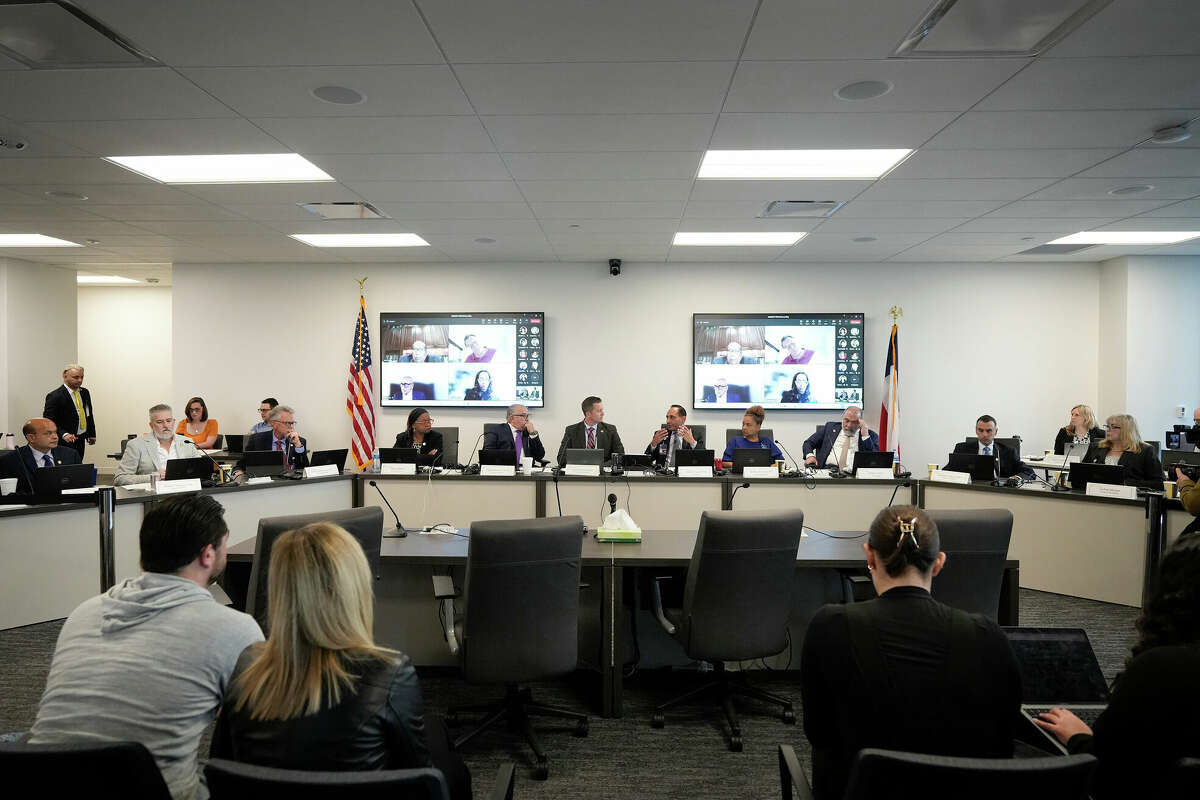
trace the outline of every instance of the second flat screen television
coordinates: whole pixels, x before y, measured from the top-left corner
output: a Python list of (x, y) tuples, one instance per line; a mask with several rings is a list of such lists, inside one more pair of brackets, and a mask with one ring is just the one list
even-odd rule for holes
[(741, 407), (760, 404), (766, 409), (841, 409), (851, 405), (862, 406), (865, 362), (864, 313), (788, 314), (693, 314), (693, 403), (696, 408)]
[(545, 406), (545, 314), (530, 312), (485, 312), (481, 313), (384, 313), (380, 314), (380, 396), (381, 407), (504, 407), (517, 402), (536, 409)]

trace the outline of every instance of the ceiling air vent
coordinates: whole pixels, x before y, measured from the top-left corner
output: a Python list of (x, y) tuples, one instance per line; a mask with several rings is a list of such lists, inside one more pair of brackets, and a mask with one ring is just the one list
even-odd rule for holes
[(300, 207), (324, 219), (336, 220), (353, 219), (391, 219), (369, 203), (349, 201), (340, 202), (306, 203), (299, 203)]
[(846, 201), (786, 200), (788, 201), (773, 201), (767, 204), (759, 218), (826, 217), (830, 216), (843, 206)]
[(1017, 255), (1065, 255), (1081, 251), (1096, 246), (1092, 244), (1045, 244), (1017, 253)]

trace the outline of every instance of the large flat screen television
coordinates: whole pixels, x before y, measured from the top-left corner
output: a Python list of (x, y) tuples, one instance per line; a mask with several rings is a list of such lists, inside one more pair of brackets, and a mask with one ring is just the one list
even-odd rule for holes
[(380, 402), (382, 407), (503, 407), (517, 402), (533, 408), (545, 406), (545, 313), (523, 312), (451, 313), (381, 313), (380, 318)]
[(789, 313), (773, 314), (729, 313), (693, 315), (693, 405), (698, 408), (744, 407), (757, 404), (767, 409), (839, 409), (863, 403), (865, 358), (864, 313)]

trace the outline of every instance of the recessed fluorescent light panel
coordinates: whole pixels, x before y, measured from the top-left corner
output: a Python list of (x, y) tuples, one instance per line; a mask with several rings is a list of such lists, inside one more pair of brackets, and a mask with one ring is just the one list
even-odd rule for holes
[(907, 58), (1006, 57), (1028, 57), (1043, 52), (1109, 4), (1111, 0), (955, 0), (939, 0), (913, 27), (891, 56)]
[(769, 246), (780, 247), (793, 245), (805, 236), (806, 232), (761, 231), (757, 232), (676, 232), (672, 245), (681, 246)]
[(292, 234), (291, 237), (311, 246), (331, 248), (340, 247), (414, 247), (429, 246), (428, 242), (418, 235), (410, 233), (393, 233), (391, 234)]
[(87, 275), (79, 274), (77, 277), (77, 284), (135, 284), (140, 282), (137, 280), (121, 276), (109, 275)]
[(194, 155), (162, 156), (113, 156), (106, 159), (132, 171), (163, 183), (174, 184), (280, 183), (332, 181), (332, 177), (299, 155), (292, 153), (268, 154)]
[(698, 175), (698, 179), (732, 180), (875, 179), (885, 174), (911, 153), (912, 149), (851, 149), (847, 150), (710, 150), (705, 155)]
[(1174, 244), (1200, 237), (1200, 231), (1181, 232), (1180, 231), (1089, 231), (1074, 234), (1051, 241), (1049, 244), (1082, 244), (1095, 245), (1099, 244), (1116, 245), (1163, 245)]
[(79, 247), (83, 246), (76, 243), (40, 234), (0, 234), (0, 248), (13, 247)]

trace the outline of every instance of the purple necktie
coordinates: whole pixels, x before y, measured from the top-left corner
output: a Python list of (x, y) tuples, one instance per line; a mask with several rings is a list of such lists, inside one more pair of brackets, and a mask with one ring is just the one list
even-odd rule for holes
[(514, 440), (517, 464), (519, 464), (523, 455), (523, 450), (522, 431), (518, 430), (514, 432)]

